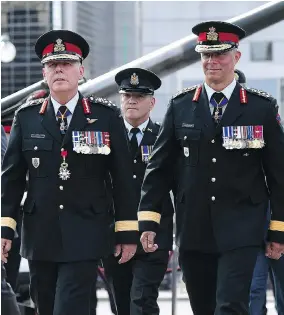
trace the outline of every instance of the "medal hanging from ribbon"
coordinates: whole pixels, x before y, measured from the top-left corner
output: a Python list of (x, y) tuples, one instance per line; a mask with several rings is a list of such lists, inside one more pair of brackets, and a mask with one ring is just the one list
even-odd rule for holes
[(214, 108), (213, 113), (212, 115), (215, 123), (218, 124), (220, 121), (222, 117), (223, 111), (223, 107), (227, 105), (228, 104), (228, 100), (223, 93), (217, 93), (215, 92), (212, 96), (210, 102), (211, 104)]
[(63, 161), (60, 166), (59, 171), (59, 175), (60, 179), (64, 180), (68, 180), (66, 179), (70, 178), (71, 173), (70, 172), (68, 169), (68, 164), (66, 162), (66, 158), (68, 154), (69, 153), (65, 150), (63, 150), (62, 149), (61, 154)]

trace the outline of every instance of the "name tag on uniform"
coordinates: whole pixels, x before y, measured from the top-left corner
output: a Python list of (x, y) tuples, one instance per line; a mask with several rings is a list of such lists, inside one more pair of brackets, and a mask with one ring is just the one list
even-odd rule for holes
[(31, 138), (37, 138), (41, 139), (45, 138), (45, 134), (31, 134)]
[(223, 145), (226, 149), (230, 150), (235, 149), (259, 149), (264, 148), (265, 144), (263, 136), (263, 125), (257, 125), (255, 126), (228, 126), (222, 127), (223, 137)]
[(87, 154), (101, 154), (106, 155), (110, 154), (111, 151), (110, 146), (110, 139), (109, 134), (108, 132), (98, 131), (72, 131), (72, 137), (73, 149), (76, 153)]
[(182, 127), (189, 128), (194, 128), (195, 125), (193, 124), (182, 123)]

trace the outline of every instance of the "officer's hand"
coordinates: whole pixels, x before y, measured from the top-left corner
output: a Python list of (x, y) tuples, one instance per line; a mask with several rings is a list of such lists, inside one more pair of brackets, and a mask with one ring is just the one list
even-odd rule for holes
[(269, 258), (277, 260), (281, 258), (281, 257), (284, 253), (284, 244), (282, 244), (274, 242), (269, 242), (271, 243), (267, 243), (266, 248), (266, 256)]
[(134, 256), (136, 252), (137, 246), (136, 244), (117, 244), (115, 248), (115, 254), (114, 252), (115, 257), (118, 257), (121, 253), (121, 259), (117, 262), (120, 264), (124, 263), (128, 261)]
[(158, 245), (156, 244), (154, 244), (154, 242), (156, 234), (155, 232), (147, 231), (146, 231), (142, 233), (140, 240), (143, 247), (144, 251), (148, 253), (153, 252), (154, 252), (158, 249)]
[(5, 263), (7, 263), (8, 252), (10, 251), (12, 245), (12, 241), (10, 240), (1, 238), (1, 260)]

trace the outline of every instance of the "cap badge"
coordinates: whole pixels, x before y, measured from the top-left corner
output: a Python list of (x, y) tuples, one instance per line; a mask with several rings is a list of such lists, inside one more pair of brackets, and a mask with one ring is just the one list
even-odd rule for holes
[(139, 80), (138, 75), (135, 74), (137, 73), (133, 73), (131, 76), (130, 83), (132, 85), (138, 85), (139, 84)]
[(210, 41), (217, 41), (218, 39), (218, 33), (216, 32), (216, 28), (212, 27), (211, 28), (210, 26), (209, 31), (207, 34), (207, 40)]
[(63, 45), (62, 39), (58, 38), (56, 41), (56, 44), (54, 44), (54, 52), (58, 52), (65, 51), (66, 49), (64, 43)]

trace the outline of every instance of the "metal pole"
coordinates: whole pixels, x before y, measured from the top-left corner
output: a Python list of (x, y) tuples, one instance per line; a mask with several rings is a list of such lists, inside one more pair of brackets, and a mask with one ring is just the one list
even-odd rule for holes
[[(114, 80), (115, 74), (121, 70), (130, 67), (142, 67), (153, 71), (160, 76), (164, 76), (194, 63), (199, 60), (200, 56), (195, 52), (196, 36), (194, 35), (190, 35), (186, 37), (142, 57), (114, 70), (107, 73), (97, 78), (88, 81), (80, 87), (80, 91), (86, 96), (95, 93), (101, 96), (108, 97), (117, 93), (117, 86)], [(280, 21), (284, 19), (284, 1), (272, 1), (237, 17), (228, 20), (228, 22), (234, 23), (246, 30), (248, 36)]]
[[(153, 71), (159, 76), (163, 76), (187, 66), (188, 66), (199, 60), (199, 55), (194, 50), (196, 35), (191, 35), (184, 38), (164, 47), (105, 74), (89, 81), (80, 87), (80, 90), (86, 97), (94, 93), (100, 96), (108, 97), (117, 93), (117, 87), (114, 81), (114, 77), (117, 72), (128, 67), (141, 67), (149, 69)], [(279, 0), (277, 1), (272, 1), (248, 12), (232, 19), (228, 20), (228, 22), (233, 22), (246, 30), (248, 36), (280, 21), (284, 19), (284, 1)], [(2, 99), (1, 102), (1, 106), (2, 110), (14, 104), (35, 90), (41, 87), (42, 81), (37, 83)]]
[(1, 109), (2, 111), (6, 109), (15, 104), (27, 96), (31, 93), (39, 89), (46, 88), (47, 86), (43, 80), (42, 80), (38, 82), (37, 82), (32, 85), (27, 87), (12, 94), (2, 99), (1, 100)]

